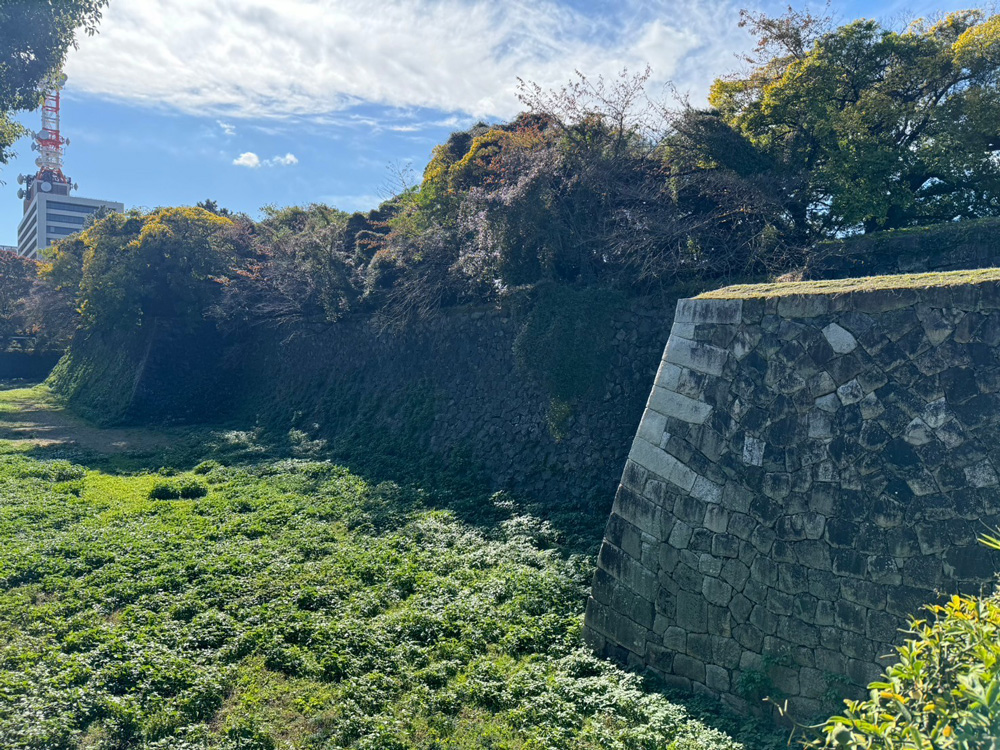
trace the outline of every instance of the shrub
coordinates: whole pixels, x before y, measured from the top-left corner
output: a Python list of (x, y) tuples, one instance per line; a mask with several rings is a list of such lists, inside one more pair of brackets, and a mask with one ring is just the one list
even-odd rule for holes
[(946, 604), (926, 607), (932, 618), (913, 620), (910, 624), (911, 639), (897, 649), (898, 662), (887, 670), (883, 680), (871, 683), (868, 700), (848, 701), (843, 715), (831, 717), (821, 728), (821, 736), (810, 747), (842, 747), (872, 750), (901, 750), (931, 748), (995, 748), (1000, 732), (1000, 595), (987, 598), (955, 596)]
[(190, 478), (186, 479), (163, 481), (157, 481), (149, 491), (149, 498), (162, 500), (177, 499), (193, 499), (205, 496), (208, 490), (198, 481)]
[(24, 327), (24, 322), (21, 315), (23, 302), (30, 292), (40, 264), (35, 261), (24, 258), (11, 251), (0, 250), (0, 346), (5, 345), (7, 337), (22, 332)]
[(221, 468), (221, 464), (217, 461), (211, 460), (207, 460), (199, 463), (192, 469), (192, 473), (199, 475), (205, 475), (210, 473), (216, 469)]

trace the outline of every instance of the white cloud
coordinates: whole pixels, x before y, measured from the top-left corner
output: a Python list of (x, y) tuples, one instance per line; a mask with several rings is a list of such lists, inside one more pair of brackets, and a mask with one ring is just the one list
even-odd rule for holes
[(261, 161), (258, 155), (252, 152), (245, 152), (232, 161), (233, 165), (251, 168), (253, 169), (261, 167)]
[(264, 162), (265, 166), (290, 166), (298, 164), (298, 159), (293, 153), (286, 153), (285, 156), (277, 156)]
[(245, 152), (232, 161), (232, 165), (256, 169), (262, 167), (272, 167), (291, 166), (299, 163), (298, 157), (291, 153), (287, 153), (283, 156), (276, 156), (272, 158), (263, 160), (254, 152)]
[(477, 117), (510, 117), (520, 109), (515, 90), (518, 76), (551, 87), (567, 82), (577, 69), (589, 75), (612, 75), (625, 66), (637, 71), (650, 63), (657, 84), (672, 80), (699, 99), (713, 78), (734, 67), (733, 52), (747, 46), (746, 35), (736, 27), (735, 0), (624, 0), (616, 4), (594, 4), (605, 8), (602, 15), (588, 15), (557, 0), (380, 0), (374, 13), (371, 0), (259, 0), (159, 0), (155, 2), (111, 2), (97, 36), (81, 38), (79, 50), (71, 52), (67, 67), (74, 88), (99, 95), (222, 118), (320, 116), (364, 102), (408, 109), (425, 107)]
[(233, 124), (225, 122), (218, 120), (217, 123), (222, 130), (225, 135), (230, 137), (236, 135), (236, 128)]

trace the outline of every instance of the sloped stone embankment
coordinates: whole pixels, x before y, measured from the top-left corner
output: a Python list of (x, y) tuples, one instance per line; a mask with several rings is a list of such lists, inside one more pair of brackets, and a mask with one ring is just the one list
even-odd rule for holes
[(651, 668), (676, 685), (717, 694), (739, 709), (763, 692), (788, 698), (793, 715), (807, 717), (825, 709), (821, 701), (846, 680), (859, 689), (876, 677), (906, 618), (940, 595), (991, 587), (997, 559), (976, 538), (1000, 522), (1000, 270), (732, 288), (679, 302), (670, 338), (622, 477), (604, 539), (586, 617), (586, 636), (597, 650), (638, 668)]

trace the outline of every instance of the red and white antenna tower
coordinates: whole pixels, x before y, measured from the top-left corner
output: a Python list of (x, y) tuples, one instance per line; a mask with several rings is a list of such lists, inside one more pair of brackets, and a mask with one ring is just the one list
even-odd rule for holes
[(42, 129), (35, 134), (31, 149), (40, 153), (35, 162), (39, 172), (33, 175), (18, 175), (18, 183), (24, 185), (25, 189), (19, 190), (18, 196), (29, 201), (37, 189), (43, 192), (65, 195), (77, 187), (63, 172), (63, 148), (70, 143), (69, 139), (62, 137), (60, 130), (60, 92), (66, 81), (66, 76), (60, 72), (45, 84), (42, 111)]

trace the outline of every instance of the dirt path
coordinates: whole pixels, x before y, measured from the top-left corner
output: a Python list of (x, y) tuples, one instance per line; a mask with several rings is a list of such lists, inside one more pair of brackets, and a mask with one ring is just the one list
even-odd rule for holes
[(72, 415), (59, 405), (51, 392), (43, 385), (26, 388), (0, 382), (0, 440), (12, 441), (17, 444), (41, 447), (59, 446), (76, 447), (87, 452), (104, 454), (153, 451), (165, 448), (175, 441), (176, 437), (167, 433), (141, 428), (98, 428)]

